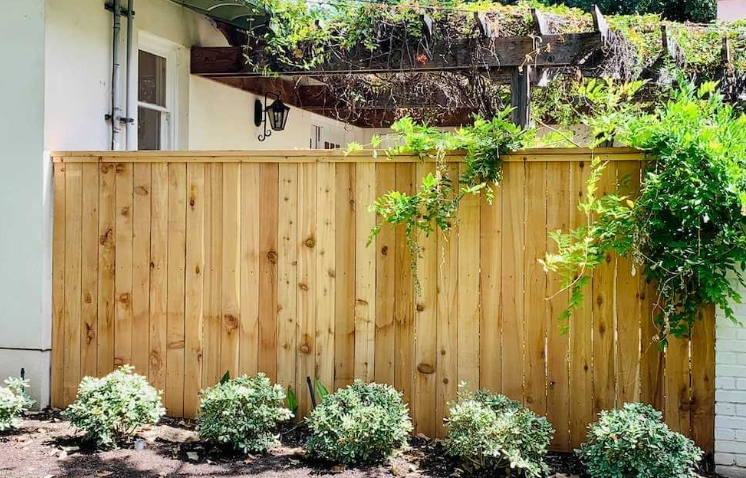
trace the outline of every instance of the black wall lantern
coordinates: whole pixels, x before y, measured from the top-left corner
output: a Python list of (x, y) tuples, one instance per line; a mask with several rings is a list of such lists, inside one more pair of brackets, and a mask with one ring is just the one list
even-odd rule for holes
[[(283, 103), (280, 99), (280, 95), (276, 93), (266, 92), (263, 105), (260, 100), (255, 100), (255, 125), (259, 126), (263, 125), (263, 133), (258, 136), (259, 141), (264, 141), (266, 137), (270, 136), (272, 131), (283, 131), (286, 125), (290, 108)], [(267, 106), (269, 96), (273, 96), (275, 99), (271, 105)], [(267, 123), (269, 123), (271, 130), (268, 130)]]

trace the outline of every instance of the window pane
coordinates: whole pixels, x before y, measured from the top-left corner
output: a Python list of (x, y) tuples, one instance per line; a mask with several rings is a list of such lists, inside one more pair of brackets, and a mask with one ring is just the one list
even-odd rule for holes
[(138, 110), (138, 150), (161, 150), (161, 112), (141, 107)]
[(138, 100), (140, 101), (165, 107), (166, 87), (166, 59), (162, 57), (141, 50), (139, 51), (138, 80)]

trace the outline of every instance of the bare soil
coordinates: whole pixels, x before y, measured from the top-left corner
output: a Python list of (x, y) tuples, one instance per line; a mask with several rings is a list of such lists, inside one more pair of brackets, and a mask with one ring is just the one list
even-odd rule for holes
[[(10, 433), (0, 434), (0, 477), (36, 477), (40, 478), (63, 477), (107, 477), (118, 478), (151, 477), (222, 477), (295, 478), (326, 475), (343, 478), (407, 477), (458, 478), (466, 475), (455, 462), (447, 457), (438, 441), (415, 437), (411, 441), (409, 449), (400, 453), (387, 463), (367, 467), (347, 469), (306, 459), (302, 446), (308, 437), (304, 427), (288, 426), (281, 430), (281, 446), (265, 454), (256, 456), (237, 454), (193, 441), (193, 423), (166, 419), (158, 426), (141, 434), (145, 442), (144, 450), (135, 450), (132, 442), (112, 450), (98, 451), (83, 443), (79, 433), (55, 413), (41, 413), (27, 418), (20, 429)], [(553, 476), (582, 476), (582, 467), (573, 454), (550, 454), (548, 461), (553, 471)]]

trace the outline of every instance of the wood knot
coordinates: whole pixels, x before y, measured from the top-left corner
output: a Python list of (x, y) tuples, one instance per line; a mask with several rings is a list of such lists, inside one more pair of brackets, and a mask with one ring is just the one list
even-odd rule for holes
[(304, 242), (305, 246), (309, 248), (311, 248), (315, 247), (316, 242), (314, 237), (313, 236), (309, 236)]
[(86, 293), (84, 297), (84, 302), (88, 304), (92, 303), (92, 297), (90, 293)]
[(223, 322), (225, 326), (228, 330), (229, 332), (234, 330), (238, 328), (239, 323), (239, 319), (234, 315), (230, 314), (227, 314), (223, 316)]
[(121, 211), (121, 215), (125, 217), (129, 217), (130, 215), (130, 207), (128, 206), (124, 206)]
[(92, 324), (91, 324), (87, 322), (85, 324), (86, 328), (86, 332), (87, 342), (89, 344), (95, 339), (96, 335), (96, 331)]
[(189, 200), (189, 204), (190, 208), (194, 209), (196, 202), (195, 198), (192, 195)]
[(445, 349), (441, 349), (440, 354), (444, 356), (445, 354), (446, 356), (446, 351)]
[(121, 163), (117, 163), (115, 168), (115, 172), (118, 174), (124, 173), (125, 172), (127, 168), (126, 168), (125, 164)]
[(199, 265), (198, 264), (195, 268), (195, 274), (199, 275), (201, 273), (201, 269)]
[(384, 257), (385, 256), (388, 254), (388, 246), (386, 246), (384, 245), (381, 249), (381, 253)]
[(308, 344), (304, 343), (299, 347), (299, 351), (304, 354), (306, 354), (310, 353), (310, 348)]
[(416, 311), (421, 312), (425, 310), (425, 306), (423, 304), (419, 304), (419, 302), (416, 306)]
[(139, 186), (134, 189), (134, 194), (141, 196), (147, 196), (149, 193), (147, 187), (143, 186)]
[(162, 360), (158, 351), (155, 350), (151, 351), (149, 358), (150, 366), (151, 371), (152, 370), (160, 370), (162, 366)]
[(443, 378), (443, 382), (444, 384), (448, 384), (449, 383), (449, 379), (447, 378)]
[(111, 168), (111, 165), (107, 163), (102, 163), (100, 167), (100, 172), (103, 174), (105, 174), (109, 172)]
[(604, 324), (602, 322), (599, 326), (599, 332), (602, 336), (606, 331), (606, 328)]
[(598, 295), (596, 301), (598, 306), (601, 306), (603, 304), (604, 300), (602, 295)]
[(108, 228), (104, 233), (100, 235), (99, 240), (99, 244), (102, 246), (112, 246), (113, 244), (113, 232), (112, 228)]
[(367, 300), (363, 299), (356, 299), (357, 304), (362, 305), (369, 305), (369, 302)]
[(435, 372), (435, 368), (431, 365), (426, 363), (422, 363), (417, 366), (417, 370), (421, 373), (426, 374), (434, 374)]
[(336, 277), (336, 273), (334, 269), (329, 269), (327, 272), (329, 277), (334, 278)]
[(308, 285), (306, 283), (302, 283), (302, 282), (298, 284), (298, 286), (299, 288), (304, 291), (308, 291), (309, 289)]
[(124, 304), (128, 304), (130, 301), (130, 294), (127, 292), (125, 292), (119, 295), (119, 301), (123, 303)]
[(274, 250), (270, 250), (267, 254), (267, 258), (270, 263), (275, 264), (277, 263), (278, 257), (278, 253)]
[(184, 343), (183, 339), (178, 341), (167, 342), (167, 349), (171, 350), (175, 350), (184, 349)]

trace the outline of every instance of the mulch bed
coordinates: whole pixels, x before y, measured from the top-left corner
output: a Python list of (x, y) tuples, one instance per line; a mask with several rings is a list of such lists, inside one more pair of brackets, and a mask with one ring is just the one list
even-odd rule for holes
[[(345, 478), (408, 477), (458, 478), (466, 475), (454, 461), (446, 456), (439, 442), (416, 437), (411, 440), (409, 449), (393, 458), (390, 463), (367, 467), (346, 469), (306, 459), (302, 447), (307, 438), (307, 429), (296, 426), (287, 426), (280, 430), (282, 446), (263, 455), (249, 456), (233, 453), (194, 441), (193, 424), (165, 418), (159, 426), (142, 434), (145, 444), (144, 450), (135, 450), (132, 443), (114, 450), (97, 451), (81, 442), (80, 435), (56, 413), (45, 412), (28, 417), (20, 430), (0, 435), (0, 477), (110, 477), (115, 478), (146, 477), (224, 477), (295, 478), (324, 475)], [(552, 454), (547, 458), (554, 474), (582, 477), (582, 468), (574, 454)], [(713, 474), (702, 474), (707, 477), (717, 477)]]

